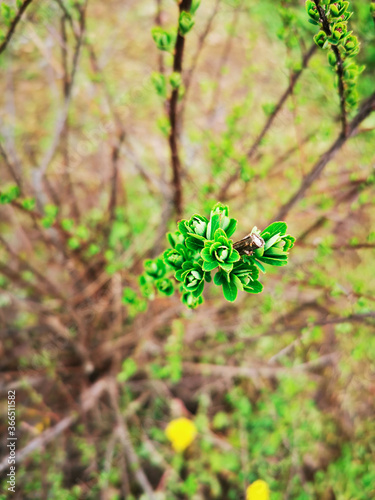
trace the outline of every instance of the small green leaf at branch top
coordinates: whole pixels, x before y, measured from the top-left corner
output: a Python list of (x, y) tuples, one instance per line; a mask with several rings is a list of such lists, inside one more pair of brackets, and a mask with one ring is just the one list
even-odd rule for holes
[(152, 36), (156, 45), (159, 50), (170, 52), (172, 51), (174, 46), (176, 37), (174, 33), (167, 31), (160, 27), (154, 27), (151, 31)]
[(179, 31), (182, 36), (185, 36), (193, 27), (195, 23), (193, 16), (190, 12), (183, 11), (180, 13), (179, 22)]

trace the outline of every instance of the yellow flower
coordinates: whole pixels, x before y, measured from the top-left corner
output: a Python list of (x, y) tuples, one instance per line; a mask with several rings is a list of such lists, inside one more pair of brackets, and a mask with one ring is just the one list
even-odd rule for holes
[(269, 500), (270, 498), (270, 491), (268, 486), (266, 482), (262, 480), (256, 480), (255, 482), (250, 485), (247, 489), (246, 494), (246, 500)]
[(197, 430), (194, 423), (186, 418), (182, 417), (173, 420), (169, 423), (165, 431), (166, 436), (170, 440), (175, 451), (179, 452), (183, 451), (192, 443), (196, 436)]

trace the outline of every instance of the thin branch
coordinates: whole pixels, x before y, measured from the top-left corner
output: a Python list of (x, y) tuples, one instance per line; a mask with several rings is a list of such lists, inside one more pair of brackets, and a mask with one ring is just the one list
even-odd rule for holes
[(110, 222), (113, 222), (115, 215), (115, 211), (117, 204), (118, 179), (118, 163), (121, 146), (125, 138), (125, 132), (121, 131), (118, 138), (117, 142), (113, 148), (112, 153), (112, 168), (111, 189), (111, 193), (110, 197), (108, 210), (110, 215)]
[(139, 459), (131, 442), (131, 439), (129, 431), (118, 404), (118, 397), (116, 383), (111, 383), (108, 387), (108, 391), (111, 401), (112, 406), (115, 411), (117, 423), (117, 433), (123, 447), (131, 469), (134, 473), (134, 475), (139, 485), (150, 500), (155, 500), (155, 497), (153, 489), (149, 481), (140, 464)]
[[(173, 89), (169, 102), (169, 114), (170, 128), (169, 141), (171, 158), (172, 174), (173, 200), (175, 212), (179, 216), (182, 212), (182, 170), (177, 136), (178, 134), (178, 115), (177, 111), (179, 92), (179, 87)], [(173, 66), (173, 71), (181, 74), (185, 41), (185, 37), (180, 34), (179, 29), (178, 32), (175, 47)], [(182, 0), (179, 6), (179, 15), (184, 11), (189, 11), (191, 6), (192, 0)]]
[[(301, 68), (293, 73), (291, 76), (289, 85), (280, 98), (274, 110), (265, 123), (261, 131), (254, 141), (247, 153), (248, 160), (252, 159), (263, 139), (272, 125), (275, 119), (281, 110), (288, 97), (293, 93), (295, 86), (303, 71), (307, 66), (317, 47), (315, 42), (306, 53), (303, 58)], [(221, 189), (218, 198), (221, 199), (225, 199), (227, 192), (232, 184), (239, 178), (241, 171), (241, 167), (239, 166)]]
[(212, 96), (211, 103), (208, 110), (207, 114), (210, 122), (214, 118), (218, 104), (220, 103), (221, 83), (222, 70), (226, 65), (230, 55), (233, 43), (234, 37), (239, 19), (240, 11), (240, 7), (234, 10), (232, 23), (231, 23), (220, 59), (217, 68), (217, 70), (213, 78), (213, 81), (218, 82)]
[(78, 41), (80, 35), (79, 34), (74, 25), (74, 22), (72, 17), (69, 12), (66, 8), (62, 0), (55, 0), (55, 1), (61, 9), (63, 13), (65, 18), (66, 18), (70, 25), (73, 33), (77, 41)]
[(17, 26), (21, 19), (23, 14), (27, 8), (32, 2), (32, 0), (25, 0), (21, 6), (17, 14), (13, 20), (6, 35), (4, 39), (0, 45), (0, 54), (5, 50), (12, 37)]
[[(343, 61), (340, 53), (338, 47), (332, 44), (331, 47), (334, 53), (336, 58), (336, 62), (338, 81), (338, 85), (340, 101), (342, 133), (346, 137), (348, 133), (347, 114), (345, 101), (344, 78), (344, 74)], [(323, 9), (320, 5), (320, 0), (313, 0), (319, 13), (320, 19), (323, 29), (327, 36), (331, 36), (332, 34), (328, 20)]]
[(13, 179), (21, 191), (22, 189), (21, 180), (18, 176), (15, 169), (9, 159), (7, 154), (0, 141), (0, 155), (3, 159), (5, 164), (7, 167), (10, 174), (13, 178)]
[(359, 125), (375, 110), (375, 91), (369, 98), (364, 101), (357, 114), (348, 125), (348, 132), (346, 136), (341, 133), (331, 147), (324, 153), (313, 167), (307, 176), (305, 176), (298, 191), (283, 205), (276, 216), (273, 220), (280, 220), (284, 219), (291, 209), (305, 194), (308, 189), (320, 175), (327, 164), (340, 150), (347, 140), (355, 134)]
[(319, 368), (333, 363), (337, 355), (335, 354), (327, 354), (313, 361), (308, 362), (288, 368), (281, 366), (259, 365), (251, 367), (249, 366), (228, 366), (205, 363), (184, 362), (183, 367), (186, 372), (195, 374), (197, 373), (222, 377), (229, 377), (229, 378), (241, 376), (251, 378), (251, 379), (260, 377), (271, 378), (286, 374), (293, 374), (313, 371)]
[(282, 322), (286, 317), (282, 317), (277, 320), (268, 331), (259, 335), (247, 338), (245, 342), (248, 343), (254, 343), (265, 337), (280, 336), (284, 334), (289, 334), (294, 332), (299, 334), (306, 328), (312, 328), (316, 326), (322, 326), (347, 323), (360, 323), (373, 326), (375, 318), (375, 311), (369, 311), (371, 312), (354, 314), (346, 317), (334, 316), (328, 317), (312, 322), (302, 322), (290, 327), (283, 326)]
[[(162, 27), (162, 0), (156, 0), (156, 9), (155, 22), (156, 26)], [(162, 51), (159, 51), (158, 58), (158, 71), (162, 74), (166, 73), (165, 72), (164, 59), (164, 55)]]
[[(30, 454), (43, 447), (53, 440), (74, 424), (80, 416), (74, 412), (62, 420), (55, 426), (46, 430), (40, 435), (31, 441), (16, 454), (16, 461), (19, 463)], [(101, 379), (93, 385), (82, 394), (80, 410), (84, 413), (90, 410), (95, 405), (107, 386), (107, 379)], [(8, 461), (8, 457), (5, 457), (0, 463), (0, 473), (9, 467)]]
[(34, 170), (34, 188), (36, 192), (36, 197), (39, 204), (41, 204), (42, 192), (42, 181), (50, 164), (53, 159), (58, 148), (63, 134), (68, 116), (70, 104), (72, 97), (72, 90), (78, 66), (79, 59), (85, 31), (85, 10), (87, 6), (87, 0), (82, 8), (79, 9), (80, 17), (80, 31), (73, 56), (72, 68), (69, 77), (69, 82), (67, 92), (65, 95), (62, 111), (57, 121), (54, 136), (50, 147), (45, 154), (38, 169)]
[[(74, 186), (71, 178), (70, 171), (69, 139), (70, 131), (69, 122), (68, 117), (65, 122), (61, 138), (62, 146), (62, 151), (65, 170), (64, 172), (65, 176), (66, 185), (68, 189), (68, 196), (71, 197), (72, 203), (72, 208), (75, 219), (79, 221), (80, 214)], [(62, 65), (63, 69), (62, 87), (64, 100), (69, 99), (70, 87), (70, 82), (68, 66), (68, 40), (66, 26), (67, 21), (68, 23), (68, 18), (66, 14), (64, 14), (61, 19), (61, 35), (62, 39), (61, 50)]]
[(216, 0), (215, 6), (209, 18), (203, 31), (199, 36), (197, 48), (192, 60), (192, 63), (190, 68), (186, 73), (184, 81), (185, 90), (181, 106), (181, 122), (184, 116), (187, 99), (188, 94), (192, 80), (193, 75), (196, 69), (199, 57), (204, 45), (205, 40), (210, 32), (214, 19), (217, 15), (221, 0)]

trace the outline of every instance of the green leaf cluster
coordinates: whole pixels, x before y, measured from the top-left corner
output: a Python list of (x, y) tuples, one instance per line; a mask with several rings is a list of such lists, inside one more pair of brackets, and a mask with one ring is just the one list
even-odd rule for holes
[[(347, 1), (336, 1), (332, 0), (316, 2), (310, 0), (306, 0), (306, 7), (310, 23), (320, 27), (320, 31), (314, 36), (314, 40), (317, 45), (323, 49), (329, 49), (328, 57), (328, 61), (337, 74), (342, 69), (344, 90), (345, 103), (348, 110), (355, 108), (358, 102), (357, 82), (359, 77), (365, 66), (359, 66), (353, 61), (353, 57), (359, 53), (360, 45), (358, 38), (354, 35), (352, 31), (348, 31), (348, 20), (352, 16), (353, 12), (349, 10), (351, 4)], [(324, 24), (319, 11), (318, 7), (321, 9), (329, 25), (329, 31)], [(341, 64), (343, 68), (339, 68)]]
[(16, 199), (20, 196), (20, 191), (17, 185), (10, 185), (9, 187), (5, 189), (0, 192), (0, 204), (6, 204), (10, 203)]
[(15, 15), (15, 10), (5, 2), (2, 2), (0, 6), (0, 15), (5, 25), (9, 27), (14, 19)]
[(247, 238), (255, 237), (262, 244), (255, 247), (250, 246), (243, 252), (236, 249), (231, 237), (236, 230), (237, 220), (229, 217), (229, 208), (218, 202), (211, 211), (209, 219), (199, 214), (195, 214), (188, 220), (181, 220), (178, 224), (178, 230), (173, 233), (168, 233), (167, 238), (170, 246), (161, 257), (144, 261), (144, 272), (139, 279), (140, 289), (142, 296), (152, 301), (156, 296), (171, 296), (177, 289), (180, 293), (182, 302), (189, 308), (194, 308), (203, 302), (204, 285), (212, 281), (211, 273), (215, 271), (213, 283), (221, 287), (226, 300), (233, 302), (237, 297), (239, 290), (251, 293), (260, 293), (264, 287), (258, 280), (260, 271), (265, 272), (263, 264), (275, 266), (283, 266), (287, 264), (288, 252), (296, 240), (291, 236), (286, 234), (287, 226), (285, 222), (275, 222), (261, 232), (255, 226)]

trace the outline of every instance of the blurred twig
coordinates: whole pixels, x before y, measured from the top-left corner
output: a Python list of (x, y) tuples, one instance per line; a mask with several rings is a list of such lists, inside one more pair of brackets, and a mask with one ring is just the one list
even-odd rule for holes
[[(296, 84), (303, 71), (307, 66), (317, 47), (315, 43), (314, 43), (303, 57), (302, 61), (301, 68), (293, 73), (290, 78), (290, 82), (288, 87), (280, 98), (275, 108), (266, 121), (261, 131), (254, 141), (247, 153), (248, 160), (252, 159), (258, 148), (283, 106), (288, 97), (293, 93)], [(241, 171), (241, 167), (239, 165), (235, 171), (224, 184), (219, 192), (218, 199), (225, 199), (227, 193), (232, 184), (239, 178)]]
[(117, 141), (112, 150), (112, 154), (111, 158), (112, 162), (112, 167), (111, 190), (109, 204), (108, 208), (109, 214), (110, 223), (112, 223), (115, 217), (115, 212), (117, 204), (118, 179), (119, 175), (118, 168), (119, 155), (122, 143), (125, 137), (125, 133), (121, 132), (118, 137)]
[(185, 114), (185, 109), (188, 95), (193, 76), (197, 66), (198, 60), (204, 46), (204, 43), (207, 37), (210, 32), (213, 22), (218, 12), (221, 0), (216, 0), (215, 6), (211, 14), (208, 19), (205, 27), (201, 34), (199, 35), (197, 48), (193, 57), (191, 65), (184, 78), (185, 91), (182, 99), (181, 108), (181, 122)]
[[(55, 426), (46, 430), (42, 434), (31, 441), (23, 448), (18, 451), (16, 457), (17, 464), (18, 463), (22, 462), (27, 456), (46, 445), (74, 424), (79, 417), (79, 413), (73, 412), (72, 414), (65, 417)], [(106, 388), (107, 388), (108, 380), (104, 378), (95, 383), (88, 389), (84, 391), (81, 397), (80, 412), (83, 413), (89, 411), (97, 402)], [(9, 467), (8, 462), (8, 457), (5, 457), (0, 463), (0, 473)]]
[(15, 17), (11, 23), (9, 29), (0, 45), (0, 54), (5, 50), (12, 37), (17, 26), (21, 19), (23, 14), (27, 8), (32, 2), (32, 0), (25, 0), (22, 4), (17, 13)]
[(130, 434), (125, 420), (123, 417), (118, 404), (118, 395), (116, 386), (113, 382), (108, 385), (107, 390), (110, 397), (112, 406), (115, 412), (117, 423), (117, 434), (123, 447), (131, 469), (134, 473), (135, 478), (140, 486), (147, 495), (150, 500), (155, 500), (155, 497), (153, 489), (142, 468), (138, 457), (132, 444)]
[(329, 161), (333, 158), (346, 142), (351, 137), (356, 134), (358, 126), (375, 110), (375, 92), (363, 102), (357, 114), (348, 125), (348, 131), (347, 135), (340, 134), (333, 144), (320, 158), (310, 171), (304, 178), (299, 189), (281, 208), (273, 220), (280, 220), (284, 219), (291, 209), (305, 194), (308, 189), (320, 175)]
[(69, 109), (72, 97), (72, 90), (78, 66), (79, 59), (85, 31), (85, 14), (88, 0), (86, 0), (83, 6), (78, 8), (79, 14), (79, 18), (80, 32), (76, 44), (73, 56), (72, 67), (69, 75), (68, 84), (64, 94), (64, 100), (61, 111), (56, 123), (54, 134), (51, 145), (50, 146), (45, 153), (38, 168), (34, 172), (34, 177), (33, 181), (36, 197), (39, 207), (43, 207), (43, 197), (42, 182), (46, 174), (48, 168), (56, 153), (66, 126), (66, 121), (68, 117)]

